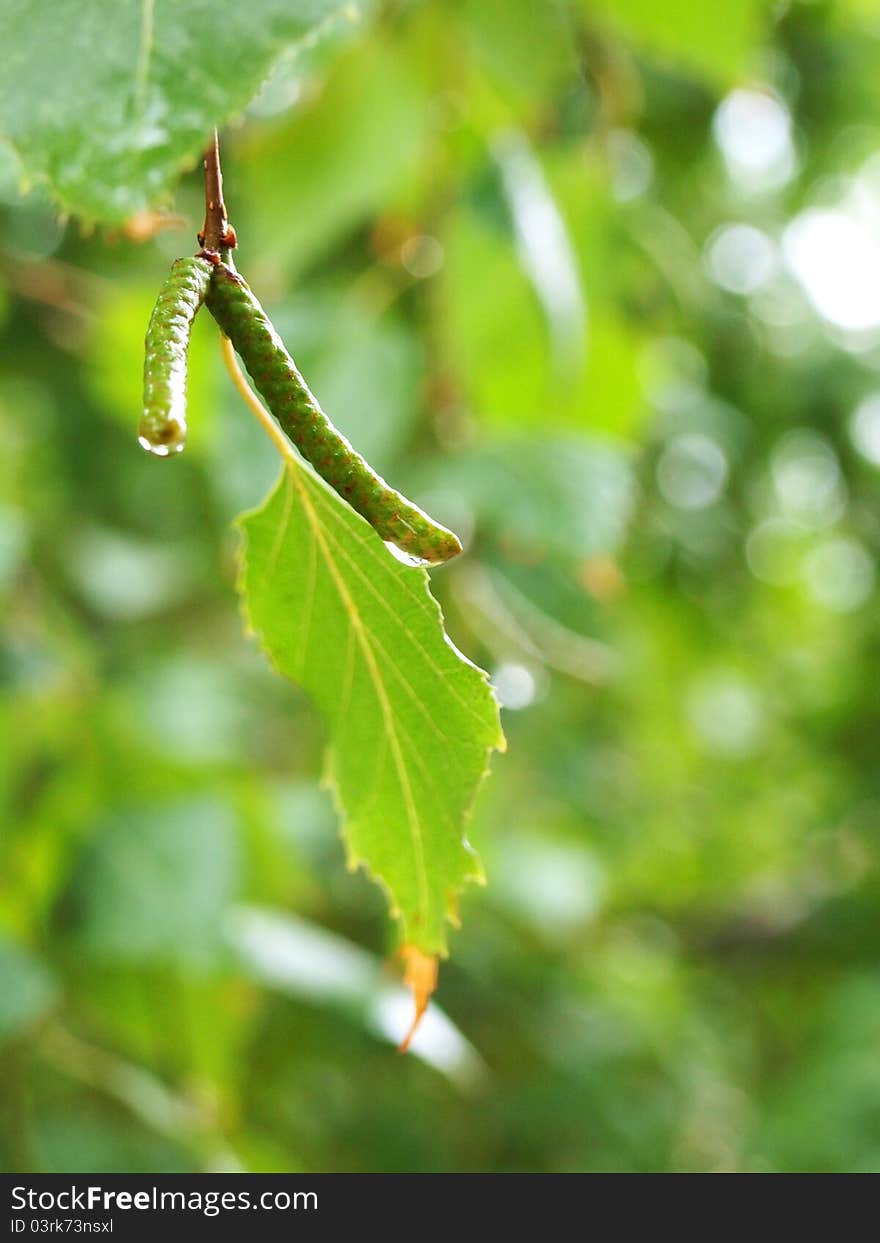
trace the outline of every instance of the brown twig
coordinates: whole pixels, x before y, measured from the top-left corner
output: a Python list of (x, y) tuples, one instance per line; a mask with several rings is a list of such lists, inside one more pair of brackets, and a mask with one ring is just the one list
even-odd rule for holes
[(223, 251), (233, 248), (237, 245), (235, 232), (228, 220), (223, 195), (222, 174), (220, 162), (218, 134), (214, 128), (211, 141), (206, 149), (203, 163), (204, 171), (206, 214), (202, 232), (198, 236), (199, 244), (209, 255), (218, 255)]

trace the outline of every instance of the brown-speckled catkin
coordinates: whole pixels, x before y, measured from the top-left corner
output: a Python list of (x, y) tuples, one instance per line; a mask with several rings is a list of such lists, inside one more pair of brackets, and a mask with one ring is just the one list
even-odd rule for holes
[(224, 333), (229, 337), (263, 399), (286, 435), (329, 485), (374, 527), (381, 537), (417, 559), (434, 564), (445, 561), (462, 551), (458, 538), (389, 486), (353, 448), (326, 417), (256, 298), (242, 277), (225, 264), (214, 266), (206, 303)]

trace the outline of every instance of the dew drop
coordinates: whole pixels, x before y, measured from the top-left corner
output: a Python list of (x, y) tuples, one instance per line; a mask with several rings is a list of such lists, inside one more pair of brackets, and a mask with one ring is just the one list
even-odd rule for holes
[(155, 456), (164, 458), (174, 455), (182, 451), (185, 446), (185, 440), (182, 438), (173, 442), (167, 442), (152, 440), (145, 435), (141, 434), (138, 438), (138, 442), (144, 450)]
[(405, 565), (418, 568), (430, 565), (431, 563), (428, 559), (417, 557), (401, 549), (389, 541), (383, 541), (389, 552), (399, 561)]
[(140, 423), (138, 440), (141, 447), (153, 455), (165, 458), (183, 451), (186, 442), (187, 430), (185, 419), (178, 415), (170, 414), (159, 420), (150, 414), (146, 414)]

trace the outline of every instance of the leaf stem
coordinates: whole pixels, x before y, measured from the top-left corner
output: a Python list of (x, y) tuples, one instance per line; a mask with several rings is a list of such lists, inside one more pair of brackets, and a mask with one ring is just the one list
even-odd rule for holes
[(271, 415), (254, 392), (240, 367), (230, 339), (221, 333), (220, 339), (222, 356), (226, 367), (237, 390), (277, 449), (283, 460), (298, 467), (298, 459), (288, 440)]

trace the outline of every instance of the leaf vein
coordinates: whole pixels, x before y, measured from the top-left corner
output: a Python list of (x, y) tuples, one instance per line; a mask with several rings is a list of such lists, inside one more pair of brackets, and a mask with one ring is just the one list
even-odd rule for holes
[[(348, 567), (361, 581), (363, 585), (380, 607), (388, 613), (424, 659), (431, 672), (444, 681), (444, 687), (463, 709), (483, 724), (483, 719), (449, 682), (444, 672), (432, 659), (419, 639), (399, 616), (357, 563), (337, 540), (327, 533), (339, 556), (346, 561)], [(413, 598), (422, 608), (425, 602), (413, 594)]]

